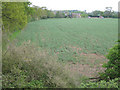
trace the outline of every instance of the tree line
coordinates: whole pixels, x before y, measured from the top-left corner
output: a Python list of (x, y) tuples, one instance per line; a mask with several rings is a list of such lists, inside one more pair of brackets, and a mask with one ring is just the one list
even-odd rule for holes
[(112, 10), (112, 7), (107, 7), (106, 6), (105, 11), (96, 10), (88, 13), (88, 12), (85, 11), (87, 10), (82, 11), (76, 10), (68, 10), (54, 11), (55, 13), (56, 11), (56, 18), (65, 18), (70, 16), (70, 14), (72, 18), (73, 16), (72, 15), (73, 13), (77, 13), (81, 15), (82, 18), (94, 17), (98, 17), (103, 16), (105, 18), (118, 18), (118, 12)]
[(27, 24), (27, 23), (38, 20), (42, 19), (53, 18), (73, 18), (73, 13), (80, 14), (80, 18), (81, 17), (85, 18), (89, 16), (92, 17), (97, 17), (102, 16), (106, 18), (108, 17), (111, 18), (118, 18), (118, 12), (113, 11), (112, 8), (113, 7), (106, 7), (106, 9), (107, 10), (103, 11), (96, 10), (90, 13), (87, 13), (85, 9), (85, 11), (72, 10), (68, 10), (54, 11), (49, 10), (45, 7), (39, 7), (34, 5), (32, 6), (31, 7), (32, 3), (30, 2), (2, 2), (2, 22), (3, 20), (2, 30), (8, 32), (14, 32), (14, 31), (23, 29)]
[(96, 10), (90, 13), (87, 14), (92, 17), (97, 17), (102, 16), (106, 18), (118, 18), (118, 12), (112, 10), (112, 7), (107, 7), (106, 6), (105, 11)]
[(3, 21), (2, 28), (3, 32), (13, 32), (17, 30), (22, 30), (27, 24), (28, 23), (32, 21), (38, 20), (42, 19), (51, 18), (55, 17), (53, 12), (49, 10), (45, 7), (31, 6), (33, 7), (29, 6), (33, 3), (29, 2), (2, 2), (2, 23)]

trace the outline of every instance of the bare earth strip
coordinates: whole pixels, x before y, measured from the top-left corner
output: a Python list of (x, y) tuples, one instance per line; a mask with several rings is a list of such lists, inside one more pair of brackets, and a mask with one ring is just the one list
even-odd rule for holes
[[(76, 72), (81, 75), (89, 77), (96, 77), (98, 74), (98, 72), (102, 72), (106, 69), (104, 68), (102, 68), (102, 64), (106, 62), (107, 62), (107, 60), (103, 62), (103, 60), (101, 60), (106, 58), (103, 56), (98, 56), (95, 54), (81, 54), (82, 57), (85, 57), (89, 59), (88, 61), (88, 64), (83, 64), (82, 64), (79, 62), (76, 63), (68, 62), (65, 67), (70, 70), (74, 73), (76, 73)], [(99, 63), (95, 63), (95, 60), (100, 60)], [(92, 65), (89, 64), (90, 63), (92, 63)]]

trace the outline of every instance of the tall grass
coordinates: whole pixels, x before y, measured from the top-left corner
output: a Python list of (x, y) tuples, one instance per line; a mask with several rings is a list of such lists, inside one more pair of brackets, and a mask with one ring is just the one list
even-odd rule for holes
[(63, 64), (59, 62), (57, 62), (57, 58), (56, 56), (52, 57), (49, 55), (48, 54), (46, 50), (42, 50), (39, 46), (39, 48), (35, 48), (38, 47), (32, 44), (24, 43), (20, 46), (18, 47), (17, 48), (15, 44), (10, 44), (8, 50), (4, 55), (3, 53), (3, 69), (2, 67), (3, 73), (3, 88), (9, 88), (26, 87), (35, 87), (39, 88), (48, 87), (63, 87), (61, 88), (70, 87), (78, 87), (82, 81), (86, 79), (87, 78), (79, 75), (76, 74), (78, 73), (71, 74), (72, 72), (65, 68)]

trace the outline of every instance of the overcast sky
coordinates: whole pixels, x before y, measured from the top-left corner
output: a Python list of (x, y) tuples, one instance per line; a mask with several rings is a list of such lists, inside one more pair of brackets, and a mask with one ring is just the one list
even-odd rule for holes
[(87, 10), (87, 12), (90, 12), (95, 10), (99, 10), (104, 11), (105, 9), (105, 7), (112, 7), (114, 11), (118, 11), (118, 3), (120, 0), (28, 0), (31, 2), (33, 3), (31, 4), (42, 7), (43, 6), (47, 7), (47, 9), (52, 10), (79, 10), (84, 11), (82, 10)]

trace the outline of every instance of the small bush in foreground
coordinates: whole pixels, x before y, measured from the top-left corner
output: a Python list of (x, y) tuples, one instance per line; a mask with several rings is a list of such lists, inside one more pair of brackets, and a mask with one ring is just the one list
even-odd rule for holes
[(32, 81), (28, 83), (27, 83), (26, 87), (33, 88), (39, 88), (37, 87), (42, 88), (44, 87), (43, 81), (39, 80), (41, 81), (35, 80)]
[(80, 88), (118, 88), (118, 82), (119, 78), (114, 78), (116, 79), (111, 80), (108, 82), (104, 81), (106, 80), (102, 80), (99, 82), (91, 82), (85, 83), (81, 83)]

